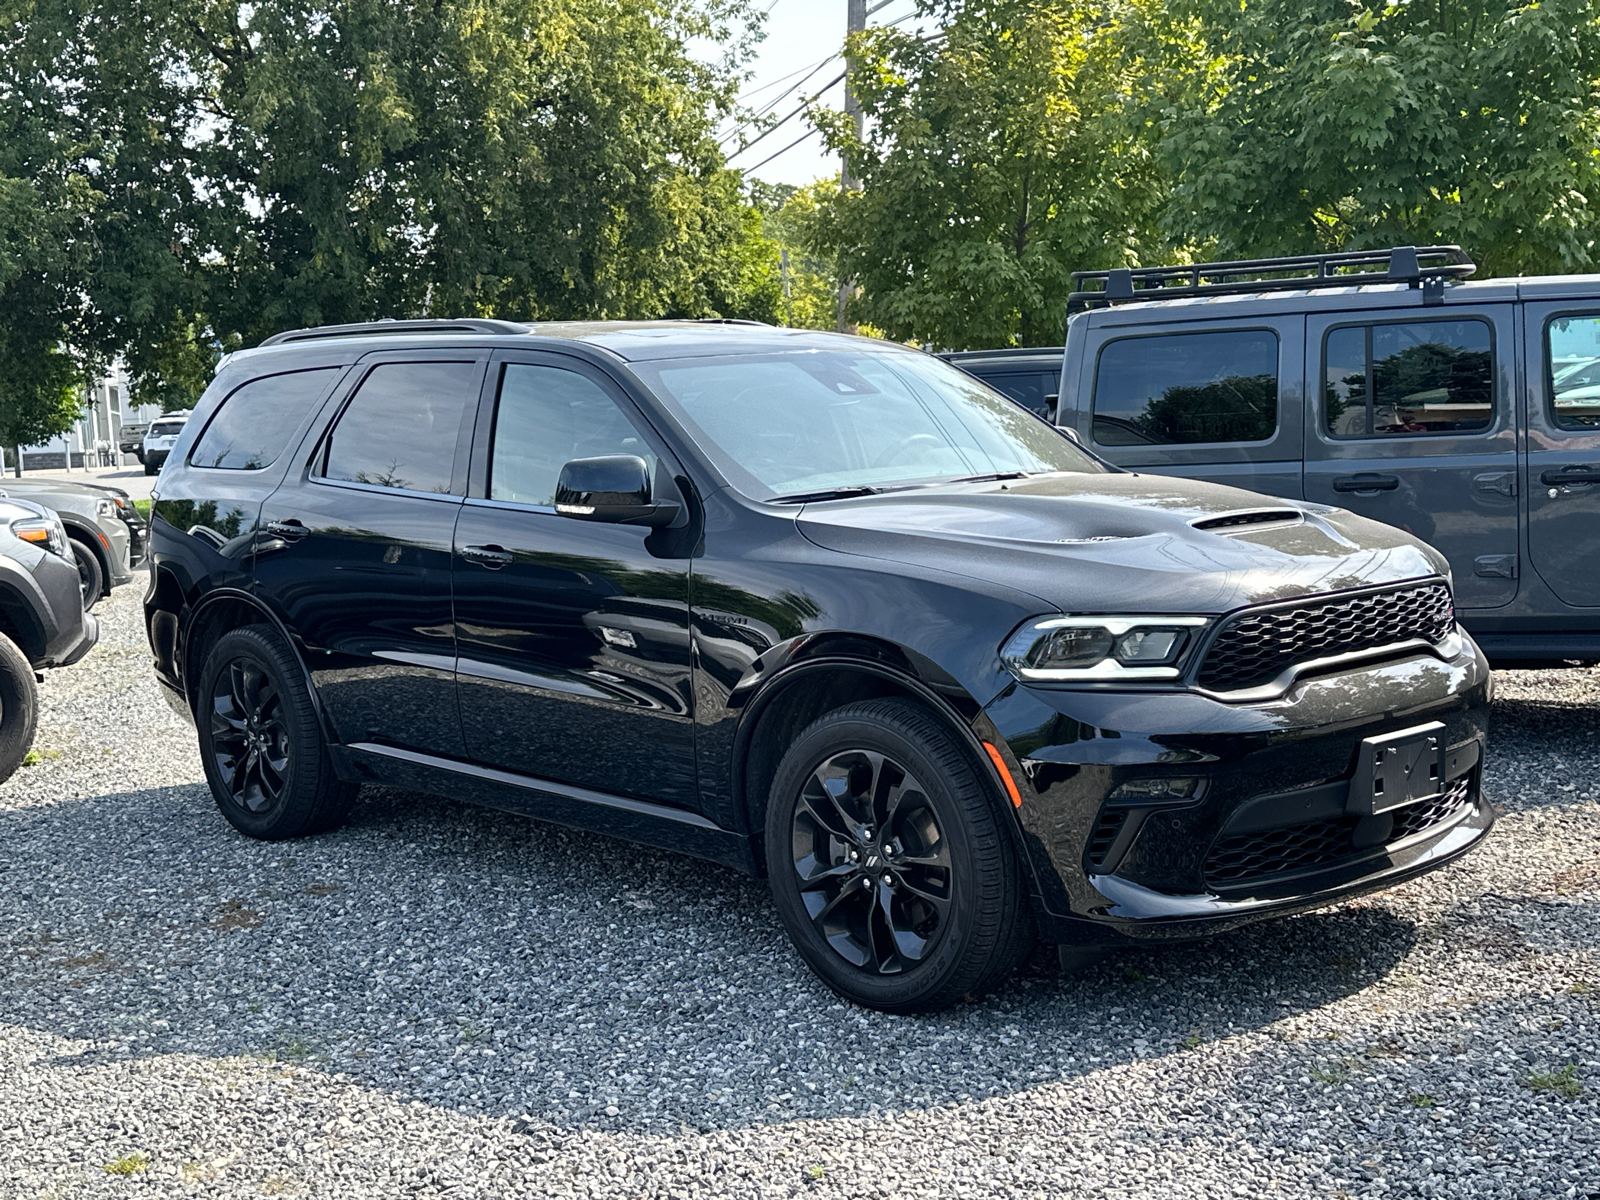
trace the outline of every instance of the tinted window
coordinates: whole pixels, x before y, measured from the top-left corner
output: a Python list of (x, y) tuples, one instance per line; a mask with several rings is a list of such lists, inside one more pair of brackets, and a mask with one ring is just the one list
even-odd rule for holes
[(1600, 426), (1600, 316), (1578, 316), (1553, 319), (1547, 327), (1546, 363), (1550, 385), (1552, 418), (1558, 426), (1571, 429), (1590, 429)]
[(466, 409), (474, 401), (478, 367), (473, 363), (405, 363), (380, 364), (368, 375), (340, 417), (326, 446), (323, 473), (326, 478), (423, 492), (450, 493), (457, 443)]
[(1040, 415), (1048, 415), (1047, 396), (1053, 396), (1057, 390), (1058, 375), (1034, 373), (987, 373), (976, 370), (972, 372), (991, 387)]
[(1098, 472), (1103, 469), (1057, 430), (941, 360), (920, 353), (873, 349), (714, 357), (633, 365), (739, 490), (762, 499), (843, 488), (903, 486), (994, 473)]
[(627, 453), (645, 459), (655, 479), (655, 455), (610, 397), (588, 377), (568, 369), (508, 363), (503, 370), (493, 438), (490, 474), (490, 498), (551, 506), (561, 466), (570, 460)]
[(1442, 320), (1338, 329), (1328, 333), (1325, 344), (1324, 428), (1334, 437), (1389, 436), (1483, 430), (1493, 423), (1493, 364), (1489, 326), (1479, 320)]
[(1093, 395), (1093, 435), (1096, 442), (1109, 446), (1259, 441), (1271, 438), (1276, 430), (1278, 399), (1278, 338), (1271, 330), (1209, 332), (1119, 339), (1106, 344), (1099, 356)]
[(337, 367), (270, 376), (247, 383), (227, 396), (190, 455), (190, 464), (201, 467), (229, 469), (257, 469), (271, 465), (283, 450), (288, 439), (312, 405), (326, 391), (340, 371)]
[(186, 422), (181, 421), (171, 422), (164, 422), (158, 421), (151, 426), (147, 436), (158, 437), (173, 436), (181, 432)]

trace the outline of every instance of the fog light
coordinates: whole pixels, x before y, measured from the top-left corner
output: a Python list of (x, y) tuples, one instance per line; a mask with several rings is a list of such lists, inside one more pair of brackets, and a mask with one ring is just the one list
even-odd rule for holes
[(1160, 777), (1131, 780), (1120, 785), (1111, 793), (1109, 800), (1127, 803), (1152, 802), (1156, 803), (1193, 798), (1198, 792), (1201, 780), (1191, 777)]

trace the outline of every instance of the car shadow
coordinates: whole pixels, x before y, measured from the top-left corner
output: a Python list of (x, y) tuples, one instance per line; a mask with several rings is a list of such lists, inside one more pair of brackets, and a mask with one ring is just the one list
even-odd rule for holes
[(1348, 997), (1390, 974), (1417, 942), (1414, 924), (1373, 902), (1251, 926), (1206, 942), (1119, 953), (1066, 977), (1043, 950), (998, 994), (935, 1016), (902, 1019), (844, 1004), (804, 969), (784, 938), (762, 883), (692, 859), (429, 796), (369, 787), (343, 830), (291, 843), (252, 843), (223, 823), (204, 788), (189, 786), (94, 796), (0, 812), (0, 1020), (69, 1040), (71, 1062), (117, 1061), (162, 1055), (243, 1056), (330, 1072), (410, 1101), (539, 1122), (669, 1132), (923, 1108), (1010, 1093), (1252, 1032)]

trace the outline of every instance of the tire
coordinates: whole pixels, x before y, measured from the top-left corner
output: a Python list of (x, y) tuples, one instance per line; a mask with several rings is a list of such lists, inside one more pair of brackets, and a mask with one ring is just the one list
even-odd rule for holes
[(0, 783), (4, 783), (17, 769), (32, 746), (36, 731), (38, 708), (38, 695), (33, 668), (17, 646), (6, 635), (0, 634)]
[(157, 467), (153, 464), (147, 461), (142, 460), (144, 475), (149, 476), (153, 476), (157, 474)]
[(329, 830), (344, 822), (353, 803), (358, 786), (337, 779), (307, 685), (293, 652), (271, 626), (255, 625), (228, 632), (213, 646), (201, 673), (196, 724), (204, 769), (216, 803), (224, 816), (240, 833), (259, 840), (279, 841)]
[(76, 538), (69, 538), (78, 570), (84, 611), (89, 612), (104, 594), (105, 576), (97, 556), (91, 548)]
[(800, 956), (829, 987), (854, 1003), (893, 1013), (932, 1012), (985, 993), (1008, 979), (1033, 945), (1033, 924), (1019, 865), (991, 792), (954, 736), (928, 711), (904, 700), (858, 702), (825, 715), (803, 731), (779, 764), (769, 797), (765, 825), (769, 880), (780, 917)]

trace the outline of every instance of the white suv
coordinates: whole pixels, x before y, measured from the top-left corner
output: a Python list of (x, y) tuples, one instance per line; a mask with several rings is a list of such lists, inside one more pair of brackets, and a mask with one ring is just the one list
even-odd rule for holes
[(167, 413), (152, 423), (143, 438), (141, 457), (146, 475), (156, 475), (182, 432), (190, 412)]

